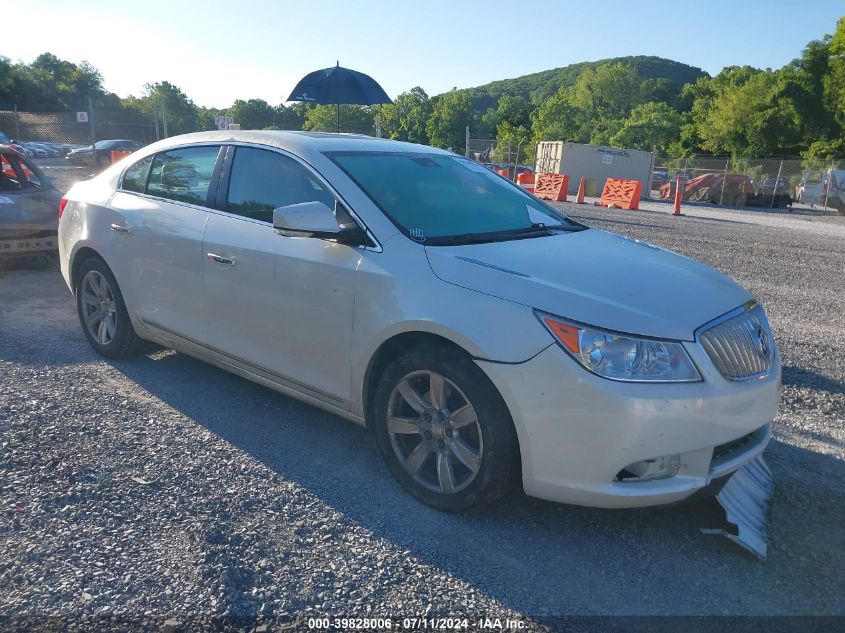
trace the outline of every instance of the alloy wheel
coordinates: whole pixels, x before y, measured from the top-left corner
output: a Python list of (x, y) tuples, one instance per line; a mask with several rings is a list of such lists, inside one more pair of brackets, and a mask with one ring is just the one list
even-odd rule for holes
[(105, 276), (95, 270), (90, 270), (83, 278), (80, 297), (84, 324), (91, 338), (101, 345), (106, 347), (114, 338), (117, 327), (117, 312), (114, 294)]
[(475, 409), (457, 385), (441, 374), (427, 370), (408, 373), (395, 386), (388, 400), (387, 430), (394, 453), (408, 474), (419, 484), (430, 490), (444, 494), (460, 492), (472, 483), (479, 471), (483, 455), (483, 437)]

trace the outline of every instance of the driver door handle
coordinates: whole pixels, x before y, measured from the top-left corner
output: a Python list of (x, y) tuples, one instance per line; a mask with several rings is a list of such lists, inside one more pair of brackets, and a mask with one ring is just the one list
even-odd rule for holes
[(235, 265), (236, 261), (234, 257), (231, 258), (222, 256), (214, 253), (207, 253), (207, 258), (211, 261), (221, 264), (228, 265)]
[(111, 223), (109, 228), (113, 231), (123, 233), (128, 233), (130, 232), (130, 228), (119, 224), (113, 223)]

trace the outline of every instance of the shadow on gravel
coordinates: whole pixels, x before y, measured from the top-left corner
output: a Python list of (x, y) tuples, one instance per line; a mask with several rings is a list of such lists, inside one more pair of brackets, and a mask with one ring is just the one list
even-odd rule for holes
[(418, 503), (400, 489), (385, 467), (367, 430), (178, 353), (162, 352), (148, 357), (111, 363), (114, 367), (148, 392), (349, 517), (421, 561), (443, 569), (515, 609), (533, 615), (564, 613), (616, 613), (633, 608), (644, 614), (743, 613), (747, 614), (838, 613), (842, 607), (829, 597), (842, 578), (842, 553), (845, 543), (841, 521), (841, 482), (845, 480), (845, 462), (774, 441), (767, 454), (778, 483), (770, 528), (769, 561), (759, 562), (722, 537), (700, 535), (699, 527), (721, 526), (722, 512), (712, 499), (663, 508), (617, 511), (590, 509), (543, 502), (517, 492), (490, 508), (471, 515), (445, 515)]
[(845, 383), (806, 369), (796, 366), (784, 366), (782, 369), (782, 383), (786, 385), (810, 387), (811, 388), (828, 392), (832, 394), (845, 394)]

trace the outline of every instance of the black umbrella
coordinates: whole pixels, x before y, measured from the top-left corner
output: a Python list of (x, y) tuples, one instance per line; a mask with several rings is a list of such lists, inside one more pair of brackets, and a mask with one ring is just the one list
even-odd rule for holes
[(371, 105), (392, 102), (380, 85), (368, 75), (357, 71), (340, 67), (338, 62), (336, 66), (312, 72), (301, 79), (292, 92), (288, 100), (319, 104), (337, 104), (337, 127), (340, 132), (340, 104), (348, 104)]

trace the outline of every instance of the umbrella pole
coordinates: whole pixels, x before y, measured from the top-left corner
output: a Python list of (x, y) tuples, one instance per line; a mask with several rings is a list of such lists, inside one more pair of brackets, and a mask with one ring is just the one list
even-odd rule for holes
[(336, 119), (337, 131), (339, 134), (340, 130), (340, 104), (336, 104)]

